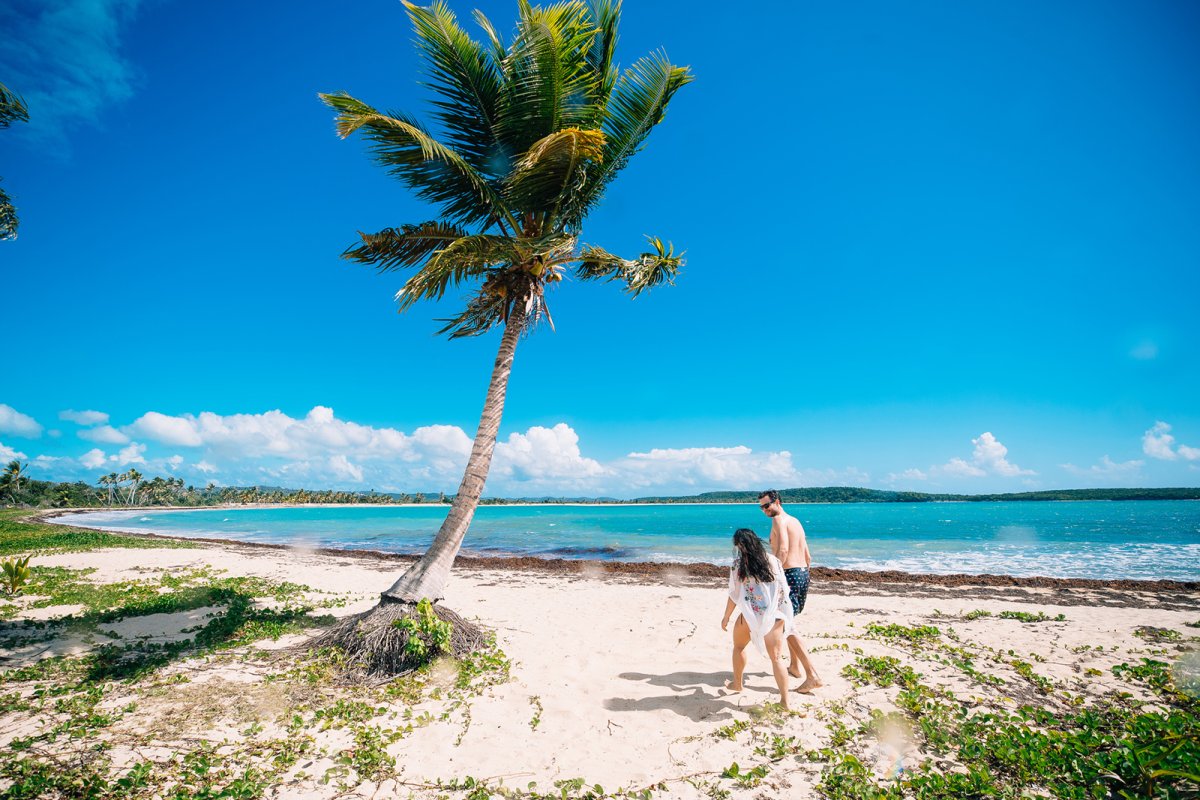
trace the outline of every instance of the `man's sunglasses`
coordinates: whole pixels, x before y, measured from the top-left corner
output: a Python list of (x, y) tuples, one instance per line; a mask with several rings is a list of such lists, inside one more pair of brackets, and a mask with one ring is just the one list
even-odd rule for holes
[(768, 509), (773, 503), (773, 501), (769, 501), (765, 503), (760, 503), (760, 508), (764, 510)]

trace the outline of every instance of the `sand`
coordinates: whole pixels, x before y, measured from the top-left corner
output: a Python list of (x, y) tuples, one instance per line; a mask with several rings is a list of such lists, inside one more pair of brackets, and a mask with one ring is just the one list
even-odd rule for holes
[[(544, 566), (488, 562), (455, 569), (444, 603), (496, 633), (497, 644), (512, 661), (511, 680), (489, 688), (440, 719), (448, 703), (430, 699), (412, 708), (415, 715), (427, 710), (434, 719), (387, 747), (397, 760), (397, 775), (379, 785), (367, 782), (351, 787), (350, 796), (438, 796), (423, 785), (471, 776), (522, 788), (534, 780), (544, 792), (556, 781), (580, 777), (609, 789), (666, 786), (672, 798), (704, 797), (731, 762), (754, 763), (753, 738), (715, 735), (735, 722), (760, 720), (777, 696), (767, 661), (752, 649), (744, 693), (730, 696), (721, 686), (729, 674), (729, 635), (721, 630), (725, 581), (719, 574), (660, 567), (635, 571), (573, 564), (568, 571)], [(1185, 641), (1197, 632), (1185, 625), (1200, 620), (1200, 591), (1177, 586), (1142, 592), (1122, 587), (999, 586), (905, 580), (861, 582), (817, 577), (799, 624), (826, 685), (811, 695), (790, 694), (794, 716), (770, 722), (770, 731), (815, 749), (828, 740), (830, 715), (858, 719), (887, 699), (882, 689), (856, 688), (840, 674), (857, 653), (897, 655), (890, 643), (861, 638), (870, 622), (937, 625), (983, 647), (1033, 658), (1037, 672), (1076, 691), (1098, 694), (1116, 685), (1110, 667), (1154, 648), (1133, 632), (1146, 626), (1178, 631)], [(184, 742), (245, 740), (248, 721), (261, 721), (265, 735), (286, 735), (277, 716), (292, 701), (279, 683), (265, 683), (262, 660), (221, 657), (173, 664), (162, 675), (186, 674), (188, 683), (137, 696), (137, 706), (114, 729), (114, 763), (132, 763), (136, 757), (166, 757)], [(343, 595), (347, 604), (330, 612), (339, 616), (369, 608), (403, 565), (396, 559), (209, 542), (195, 549), (106, 550), (35, 558), (36, 565), (96, 569), (90, 578), (100, 582), (136, 579), (205, 566), (233, 575), (252, 575), (304, 584), (319, 592)], [(312, 733), (329, 755), (306, 759), (266, 796), (282, 798), (334, 797), (343, 790), (319, 780), (337, 765), (335, 753), (353, 746), (344, 728)], [(791, 758), (777, 764), (762, 786), (735, 795), (805, 797), (819, 778), (822, 765)], [(147, 616), (117, 624), (121, 636), (168, 640), (208, 612)], [(1038, 611), (1067, 619), (1031, 624), (989, 617), (968, 621), (961, 616), (972, 609)], [(7, 715), (0, 746), (37, 723)], [(924, 674), (964, 690), (980, 691), (934, 665), (925, 665)], [(4, 667), (38, 657), (35, 653), (0, 649)], [(392, 726), (407, 706), (396, 700)], [(123, 689), (113, 689), (111, 704), (120, 705)], [(84, 644), (73, 639), (68, 650), (76, 653)]]

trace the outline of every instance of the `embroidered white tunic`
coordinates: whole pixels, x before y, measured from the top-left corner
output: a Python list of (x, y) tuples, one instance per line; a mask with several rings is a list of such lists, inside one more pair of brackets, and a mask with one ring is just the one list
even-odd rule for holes
[(749, 626), (752, 640), (760, 653), (767, 656), (764, 639), (765, 634), (770, 632), (777, 620), (784, 620), (783, 637), (794, 635), (794, 615), (790, 599), (788, 586), (781, 562), (774, 555), (766, 554), (775, 580), (769, 583), (760, 583), (749, 577), (744, 582), (738, 578), (738, 557), (734, 559), (730, 572), (729, 585), (729, 596)]

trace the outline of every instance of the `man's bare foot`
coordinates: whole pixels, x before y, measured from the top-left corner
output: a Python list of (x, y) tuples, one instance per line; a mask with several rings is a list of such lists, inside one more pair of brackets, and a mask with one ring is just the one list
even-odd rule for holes
[(743, 691), (744, 687), (743, 685), (739, 685), (735, 687), (731, 680), (724, 680), (724, 687), (729, 693), (733, 694), (737, 694)]
[(798, 667), (793, 666), (789, 666), (787, 671), (790, 676), (799, 679), (805, 676)]
[(810, 693), (815, 689), (825, 685), (818, 677), (810, 676), (798, 687), (794, 690), (800, 693)]

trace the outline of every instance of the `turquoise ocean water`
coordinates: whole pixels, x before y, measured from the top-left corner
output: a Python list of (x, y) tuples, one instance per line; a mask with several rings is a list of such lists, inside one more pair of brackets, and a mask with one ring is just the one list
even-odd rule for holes
[[(1176, 501), (873, 504), (793, 504), (787, 508), (804, 523), (816, 565), (869, 570), (895, 569), (918, 573), (956, 573), (1093, 578), (1200, 580), (1200, 502)], [(732, 531), (744, 525), (767, 537), (770, 523), (754, 505), (549, 506), (484, 506), (479, 509), (465, 543), (463, 554), (510, 555), (624, 561), (730, 563)], [(101, 528), (293, 545), (422, 553), (446, 513), (446, 507), (363, 506), (94, 512), (69, 516), (61, 521)]]

